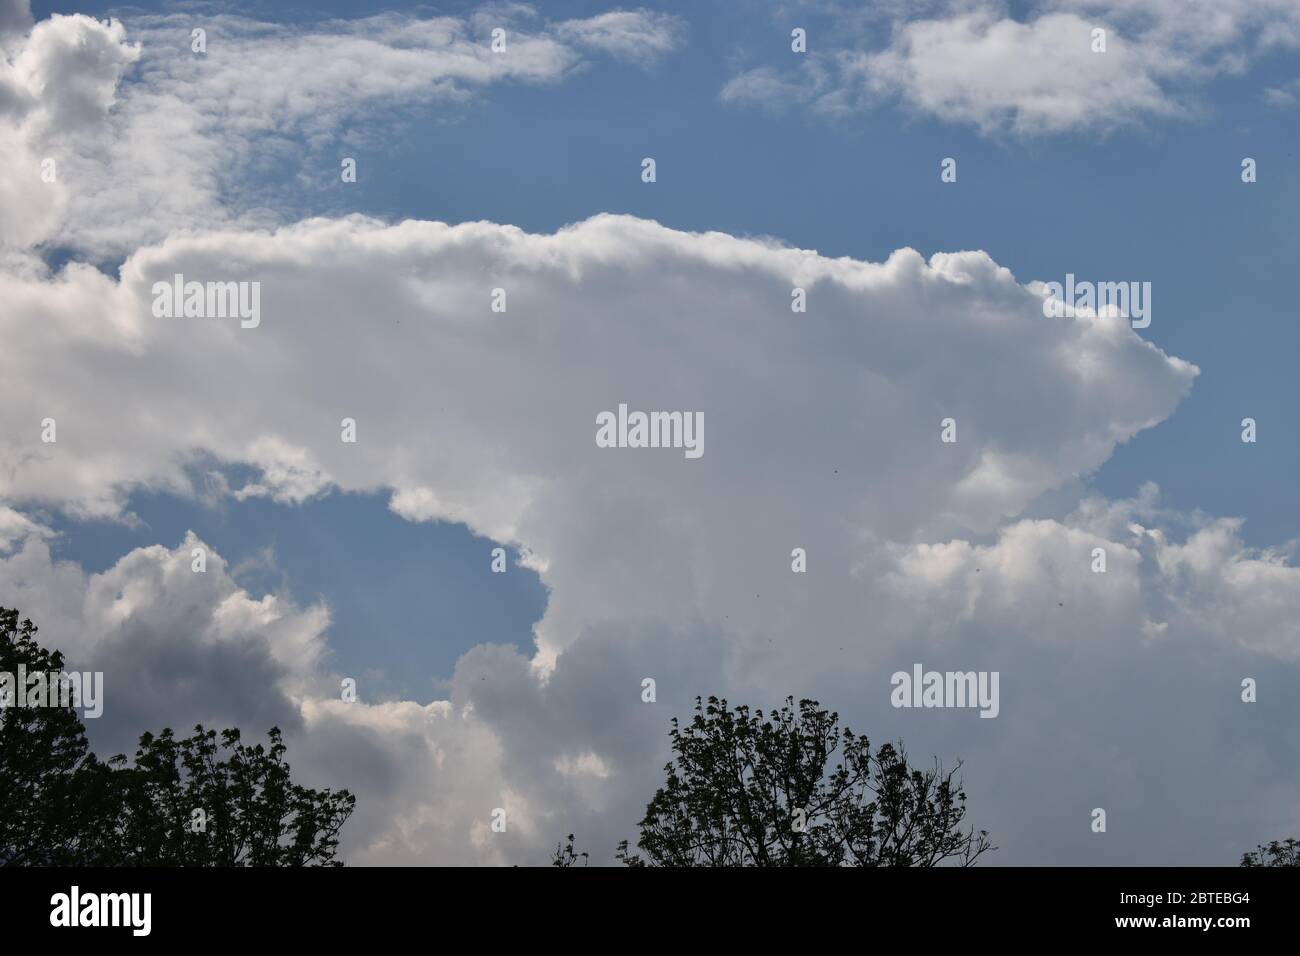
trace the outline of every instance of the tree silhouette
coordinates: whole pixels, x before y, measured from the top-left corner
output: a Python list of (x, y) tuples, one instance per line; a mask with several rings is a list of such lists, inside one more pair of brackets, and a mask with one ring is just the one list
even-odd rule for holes
[[(111, 815), (114, 798), (112, 770), (89, 750), (81, 720), (71, 707), (25, 707), (24, 688), (5, 688), (8, 700), (0, 701), (0, 865), (66, 865), (74, 863), (101, 864), (111, 861), (111, 838), (101, 825), (106, 815)], [(48, 652), (34, 640), (38, 629), (29, 619), (19, 623), (19, 611), (0, 608), (0, 673), (16, 675), (21, 664), (28, 673), (61, 673), (64, 662), (59, 651)]]
[[(348, 791), (314, 790), (293, 784), (279, 728), (269, 730), (269, 746), (242, 744), (239, 730), (213, 731), (197, 726), (193, 734), (178, 741), (170, 729), (142, 735), (132, 764), (122, 754), (101, 762), (88, 747), (83, 723), (71, 706), (27, 707), (21, 690), (0, 712), (0, 865), (306, 866), (343, 864), (336, 859), (339, 831), (354, 809), (355, 799)], [(18, 611), (0, 608), (0, 672), (14, 673), (21, 662), (28, 672), (58, 673), (64, 664), (60, 652), (45, 652), (35, 641), (36, 628), (29, 619), (18, 623)]]
[(1275, 840), (1266, 845), (1257, 846), (1256, 851), (1243, 853), (1240, 863), (1241, 867), (1300, 867), (1300, 840), (1288, 839), (1280, 842)]
[(582, 859), (582, 865), (586, 866), (589, 860), (589, 853), (585, 851), (579, 853), (575, 851), (575, 837), (572, 833), (567, 836), (567, 842), (562, 846), (558, 841), (552, 857), (551, 865), (558, 867), (569, 867), (577, 865), (578, 860)]
[[(177, 740), (170, 729), (142, 735), (133, 766), (127, 767), (123, 755), (113, 758), (120, 797), (114, 829), (119, 860), (125, 864), (209, 866), (282, 866), (343, 865), (335, 859), (339, 830), (352, 811), (356, 800), (348, 791), (312, 790), (292, 783), (279, 728), (269, 730), (270, 746), (242, 744), (239, 730), (223, 730), (220, 735), (199, 725), (189, 737)], [(230, 753), (224, 760), (218, 757), (222, 748)]]
[(627, 840), (618, 847), (618, 860), (632, 866), (932, 866), (949, 860), (966, 867), (991, 848), (986, 831), (961, 831), (967, 797), (953, 771), (912, 769), (902, 749), (886, 743), (873, 754), (868, 740), (839, 725), (839, 717), (812, 700), (801, 700), (796, 711), (793, 698), (769, 715), (710, 696), (706, 704), (697, 697), (694, 717), (684, 729), (674, 717), (670, 733), (675, 759), (664, 768), (668, 778), (652, 799), (639, 826), (638, 854), (630, 854)]

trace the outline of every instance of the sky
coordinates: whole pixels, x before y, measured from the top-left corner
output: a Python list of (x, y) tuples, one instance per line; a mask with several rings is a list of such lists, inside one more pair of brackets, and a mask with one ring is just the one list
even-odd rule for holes
[[(817, 697), (874, 739), (903, 738), (912, 754), (964, 761), (971, 820), (993, 832), (1000, 864), (1231, 864), (1246, 848), (1299, 831), (1296, 685), (1300, 655), (1294, 292), (1300, 115), (1300, 8), (1288, 0), (808, 3), (339, 5), (31, 4), (0, 0), (0, 138), (12, 175), (0, 184), (0, 389), (0, 603), (20, 607), (77, 666), (104, 668), (109, 699), (90, 739), (113, 753), (148, 726), (282, 724), (299, 774), (359, 794), (341, 854), (355, 863), (531, 863), (571, 831), (602, 863), (634, 828), (667, 758), (666, 724), (704, 693), (770, 708), (788, 695)], [(888, 677), (914, 665), (1001, 673), (1000, 714), (893, 708)], [(175, 273), (262, 284), (262, 323), (155, 316), (151, 287)], [(597, 447), (594, 416), (619, 406), (704, 412), (706, 452)], [(1151, 325), (1135, 330), (1123, 315), (1044, 316), (1039, 284), (1078, 279), (1151, 283)], [(359, 702), (340, 700), (341, 678), (357, 679)], [(791, 287), (807, 289), (807, 313), (791, 312)], [(807, 550), (808, 572), (791, 572), (792, 548)], [(357, 421), (357, 442), (339, 441), (344, 416)], [(493, 809), (507, 809), (507, 833), (490, 830)]]

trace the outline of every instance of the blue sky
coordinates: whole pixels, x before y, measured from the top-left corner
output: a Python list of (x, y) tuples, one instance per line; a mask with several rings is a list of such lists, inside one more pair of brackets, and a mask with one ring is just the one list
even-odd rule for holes
[[(54, 267), (95, 262), (107, 275), (36, 275), (15, 257), (12, 301), (55, 329), (14, 354), (43, 362), (69, 396), (58, 427), (71, 437), (100, 400), (94, 448), (45, 464), (25, 443), (47, 387), (15, 388), (0, 495), (0, 586), (69, 579), (39, 548), (83, 570), (84, 602), (51, 598), (47, 631), (84, 626), (89, 659), (197, 616), (226, 636), (233, 605), (278, 597), (275, 637), (236, 636), (287, 674), (262, 695), (302, 714), (307, 773), (361, 767), (374, 776), (356, 858), (419, 863), (422, 853), (501, 863), (473, 834), (484, 800), (527, 802), (532, 850), (580, 825), (612, 847), (661, 761), (660, 723), (623, 711), (619, 688), (659, 673), (665, 712), (719, 686), (736, 695), (815, 692), (887, 734), (969, 758), (977, 794), (1012, 834), (1001, 862), (1204, 862), (1296, 823), (1290, 712), (1231, 710), (1243, 673), (1291, 687), (1297, 675), (1295, 545), (1300, 538), (1295, 264), (1300, 261), (1300, 61), (1273, 0), (1230, 0), (1227, 40), (1205, 40), (1208, 2), (1185, 17), (1131, 16), (1109, 0), (895, 4), (715, 2), (639, 4), (638, 21), (671, 36), (656, 56), (587, 46), (570, 25), (613, 9), (598, 3), (537, 3), (532, 14), (484, 4), (144, 5), (32, 3), (35, 22), (60, 12), (119, 17), (125, 33), (65, 24), (116, 54), (78, 65), (117, 94), (102, 116), (69, 120), (69, 198), (34, 238), (9, 243)], [(430, 16), (453, 16), (470, 45), (501, 18), (566, 47), (568, 67), (354, 98), (334, 86), (383, 79), (383, 69), (299, 60), (317, 35), (379, 39), (390, 70)], [(233, 266), (247, 258), (293, 290), (294, 316), (269, 317), (258, 338), (137, 327), (128, 302), (144, 277)], [(1023, 315), (1019, 290), (984, 271), (990, 259), (1024, 283), (1065, 279), (1151, 282), (1153, 320), (1135, 341), (970, 317)], [(592, 454), (588, 423), (599, 402), (655, 400), (708, 405), (710, 450), (696, 470)], [(1001, 664), (1008, 699), (997, 722), (891, 711), (873, 695), (877, 672), (921, 660)], [(935, 107), (922, 61), (892, 73), (909, 28), (962, 23), (968, 7), (983, 37), (1008, 24), (1043, 32), (987, 70), (973, 51), (958, 91)], [(1119, 86), (1090, 86), (1050, 56), (1059, 13), (1110, 25)], [(759, 289), (789, 281), (800, 260), (743, 243), (749, 236), (819, 253), (808, 329), (801, 337), (767, 314)], [(954, 466), (913, 435), (961, 395), (989, 416), (972, 457)], [(1170, 806), (1190, 757), (1182, 720), (1229, 772), (1202, 804)], [(1130, 808), (1124, 846), (1103, 850), (1061, 818), (1104, 799)], [(226, 570), (192, 594), (167, 575), (189, 530), (221, 555)], [(459, 304), (510, 276), (513, 324), (469, 329)], [(436, 790), (455, 826), (401, 849), (384, 819), (420, 816)], [(362, 463), (310, 431), (337, 407), (361, 407)], [(268, 467), (304, 462), (313, 491), (234, 495)], [(905, 247), (932, 254), (983, 251), (927, 272), (865, 269)], [(324, 701), (338, 674), (361, 676), (372, 710), (343, 718)], [(93, 342), (64, 313), (77, 285), (108, 309), (93, 328), (121, 331)], [(1055, 759), (1080, 751), (1042, 800), (1025, 797), (1029, 758)], [(455, 235), (337, 223), (352, 212), (381, 220), (487, 224)], [(1113, 550), (1108, 592), (1071, 575), (1096, 538)], [(606, 212), (644, 219), (587, 224), (541, 253), (503, 226), (545, 235)], [(222, 57), (299, 63), (284, 92)], [(808, 543), (815, 576), (789, 590), (792, 542)], [(33, 120), (19, 130), (35, 157), (64, 145)], [(212, 25), (208, 60), (194, 60), (185, 46), (190, 22)], [(253, 441), (259, 431), (300, 442), (306, 458)], [(450, 713), (466, 728), (411, 745)], [(791, 27), (807, 27), (808, 57), (790, 52)], [(491, 574), (491, 549), (509, 549), (511, 573)], [(1214, 700), (1189, 717), (1180, 686)], [(749, 76), (769, 97), (723, 95)], [(340, 182), (340, 158), (357, 158), (358, 183)], [(1200, 368), (1188, 393), (1172, 356)], [(204, 697), (204, 719), (242, 719)], [(1258, 161), (1258, 183), (1241, 182), (1242, 157)], [(944, 157), (958, 160), (957, 183), (939, 181)], [(456, 306), (417, 308), (431, 288)], [(1258, 442), (1240, 441), (1242, 418), (1258, 421)], [(959, 291), (926, 300), (938, 274)], [(320, 603), (332, 617), (319, 634), (309, 609)], [(656, 158), (657, 182), (640, 181), (644, 156)], [(175, 686), (197, 687), (206, 657)], [(1043, 113), (1042, 90), (1068, 105)], [(410, 754), (439, 753), (435, 773)]]

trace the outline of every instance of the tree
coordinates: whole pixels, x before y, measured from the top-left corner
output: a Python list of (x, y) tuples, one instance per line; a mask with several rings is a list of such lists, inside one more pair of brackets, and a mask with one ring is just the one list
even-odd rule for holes
[(89, 750), (81, 720), (71, 707), (27, 707), (25, 689), (16, 686), (21, 667), (26, 673), (61, 674), (64, 662), (61, 653), (44, 650), (34, 639), (38, 629), (30, 620), (19, 621), (19, 611), (0, 607), (0, 673), (9, 677), (0, 691), (7, 699), (0, 701), (0, 865), (66, 865), (80, 862), (93, 865), (109, 862), (111, 840), (100, 824), (113, 805), (112, 771)]
[[(313, 790), (292, 783), (279, 728), (269, 730), (270, 746), (242, 744), (239, 730), (223, 730), (220, 735), (199, 725), (189, 737), (177, 740), (170, 729), (141, 736), (133, 767), (126, 767), (123, 755), (112, 759), (121, 796), (114, 828), (119, 860), (126, 865), (273, 866), (343, 865), (335, 859), (339, 831), (353, 810), (356, 799), (347, 791)], [(217, 755), (222, 747), (230, 754), (223, 760)]]
[(694, 717), (684, 729), (674, 717), (670, 734), (675, 758), (665, 768), (667, 780), (650, 801), (639, 827), (638, 854), (630, 854), (627, 841), (620, 844), (617, 857), (629, 866), (932, 866), (948, 861), (967, 867), (991, 847), (986, 831), (961, 831), (967, 795), (954, 777), (961, 764), (945, 774), (938, 765), (926, 771), (911, 768), (901, 747), (885, 744), (873, 753), (868, 739), (839, 726), (838, 714), (825, 711), (815, 700), (801, 699), (796, 712), (793, 698), (769, 715), (710, 696), (706, 704), (697, 697)]
[[(279, 728), (269, 731), (269, 746), (243, 744), (238, 730), (210, 731), (199, 725), (191, 736), (178, 740), (170, 729), (142, 735), (132, 764), (122, 754), (101, 762), (88, 747), (84, 727), (75, 710), (52, 699), (44, 706), (29, 706), (22, 687), (0, 712), (0, 865), (308, 866), (342, 864), (336, 858), (339, 831), (354, 809), (355, 799), (348, 791), (314, 790), (292, 783)], [(29, 619), (18, 623), (18, 611), (0, 608), (0, 673), (15, 674), (20, 663), (28, 673), (61, 674), (64, 660), (58, 651), (47, 652), (34, 641), (37, 629)]]
[(567, 836), (567, 841), (563, 846), (557, 841), (556, 849), (552, 855), (551, 866), (562, 867), (569, 867), (577, 865), (577, 860), (582, 859), (582, 865), (586, 866), (589, 860), (589, 853), (585, 851), (579, 853), (575, 851), (575, 837), (572, 833)]
[(1243, 853), (1240, 863), (1241, 867), (1300, 867), (1300, 840), (1288, 839), (1281, 842), (1275, 840), (1266, 845), (1257, 846), (1256, 851)]

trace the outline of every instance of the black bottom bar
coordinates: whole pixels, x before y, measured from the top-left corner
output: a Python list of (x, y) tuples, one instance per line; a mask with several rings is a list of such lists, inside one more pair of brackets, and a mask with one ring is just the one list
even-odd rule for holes
[[(350, 940), (367, 943), (458, 930), (489, 942), (529, 933), (534, 940), (607, 941), (667, 934), (662, 939), (761, 940), (775, 928), (816, 925), (818, 935), (835, 927), (870, 938), (882, 930), (917, 933), (941, 946), (950, 933), (977, 929), (980, 940), (1107, 936), (1187, 941), (1194, 936), (1228, 944), (1246, 934), (1295, 934), (1296, 869), (1172, 868), (1027, 869), (982, 867), (965, 870), (700, 870), (665, 872), (589, 868), (568, 872), (485, 869), (174, 870), (0, 869), (0, 903), (9, 942), (34, 934), (127, 939), (133, 937), (194, 944), (275, 940), (335, 946)], [(84, 926), (85, 922), (118, 923), (114, 926)]]

